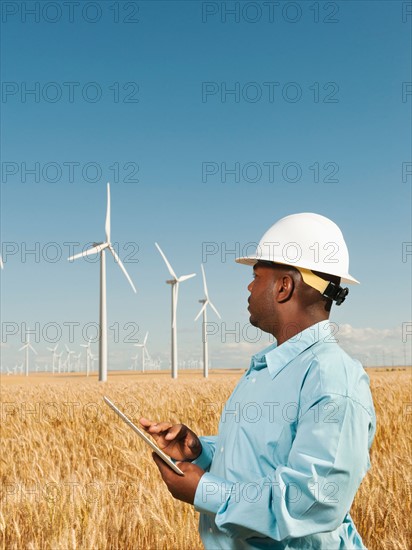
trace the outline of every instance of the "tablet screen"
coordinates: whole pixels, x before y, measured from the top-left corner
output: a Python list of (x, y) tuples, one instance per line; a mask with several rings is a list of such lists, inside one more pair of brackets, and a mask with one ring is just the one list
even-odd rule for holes
[(122, 420), (132, 428), (152, 449), (160, 458), (178, 474), (183, 476), (184, 474), (176, 465), (170, 457), (166, 454), (142, 431), (122, 412), (117, 408), (111, 400), (104, 396), (103, 398), (107, 405), (122, 418)]

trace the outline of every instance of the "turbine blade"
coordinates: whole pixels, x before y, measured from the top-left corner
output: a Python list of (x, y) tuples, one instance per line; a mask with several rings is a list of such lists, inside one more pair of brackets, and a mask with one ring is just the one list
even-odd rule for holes
[(201, 266), (202, 274), (203, 278), (204, 290), (206, 298), (207, 299), (209, 298), (208, 293), (208, 291), (207, 286), (205, 273), (204, 268), (202, 263)]
[(107, 241), (106, 243), (102, 243), (98, 245), (92, 247), (83, 252), (79, 253), (68, 258), (68, 261), (72, 261), (78, 259), (78, 258), (88, 256), (96, 253), (100, 253), (103, 249), (104, 250), (108, 245)]
[(193, 274), (185, 275), (182, 276), (177, 279), (179, 283), (189, 279), (197, 275), (195, 274), (197, 273), (191, 273)]
[(26, 344), (22, 346), (18, 351), (21, 351), (27, 347), (27, 344)]
[(178, 278), (175, 273), (173, 269), (162, 250), (158, 244), (158, 243), (155, 242), (155, 245), (160, 253), (162, 257), (165, 262), (169, 272), (172, 276), (173, 278), (177, 280)]
[(198, 321), (197, 320), (201, 315), (205, 309), (208, 303), (208, 301), (206, 301), (203, 305), (201, 309), (198, 314), (194, 320), (194, 321)]
[(132, 288), (135, 293), (137, 292), (135, 287), (132, 281), (123, 264), (111, 244), (109, 244), (108, 247), (114, 257), (120, 268), (123, 272), (130, 284)]
[(144, 346), (146, 344), (149, 332), (146, 332), (146, 333), (143, 344)]
[(32, 352), (33, 351), (37, 356), (37, 351), (30, 345), (32, 344), (28, 344), (29, 350), (30, 348)]
[(107, 183), (107, 204), (106, 219), (105, 224), (106, 240), (109, 244), (110, 242), (111, 230), (111, 212), (110, 191), (110, 185), (111, 184)]
[(219, 318), (221, 319), (221, 316), (216, 308), (210, 300), (208, 302), (210, 306)]
[(3, 259), (2, 261), (2, 257), (0, 254), (0, 268), (2, 269), (4, 268)]

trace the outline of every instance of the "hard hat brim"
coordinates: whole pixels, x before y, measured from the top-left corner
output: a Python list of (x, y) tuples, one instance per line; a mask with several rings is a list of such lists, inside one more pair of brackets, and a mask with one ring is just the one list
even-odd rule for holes
[[(237, 263), (250, 266), (254, 266), (258, 261), (272, 261), (263, 257), (251, 256), (247, 256), (245, 257), (241, 257), (234, 259)], [(360, 282), (348, 273), (342, 274), (335, 274), (341, 278), (341, 282), (344, 282), (350, 284), (360, 284)], [(288, 265), (292, 267), (297, 267), (295, 268), (302, 267), (308, 269), (313, 270), (313, 266), (299, 265), (289, 264), (285, 264), (285, 262), (276, 261), (274, 262), (271, 263), (277, 263), (283, 265)], [(334, 275), (332, 272), (328, 274)], [(317, 270), (314, 271), (319, 271), (319, 269)]]

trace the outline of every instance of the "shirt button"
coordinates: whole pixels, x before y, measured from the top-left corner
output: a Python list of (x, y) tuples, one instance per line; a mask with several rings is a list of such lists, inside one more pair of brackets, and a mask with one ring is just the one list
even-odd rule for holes
[(220, 452), (223, 453), (224, 449), (223, 445), (220, 449)]
[(250, 381), (253, 383), (257, 382), (256, 381), (256, 378), (254, 378)]
[(209, 533), (213, 533), (213, 530), (210, 526), (209, 531)]

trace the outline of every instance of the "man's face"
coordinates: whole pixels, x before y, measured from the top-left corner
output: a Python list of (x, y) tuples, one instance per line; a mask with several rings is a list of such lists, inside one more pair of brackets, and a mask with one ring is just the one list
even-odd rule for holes
[(277, 270), (264, 264), (258, 262), (253, 268), (254, 274), (254, 280), (247, 286), (250, 293), (248, 301), (249, 303), (250, 323), (264, 331), (273, 334), (276, 322), (276, 302), (274, 298), (274, 284), (278, 276)]

